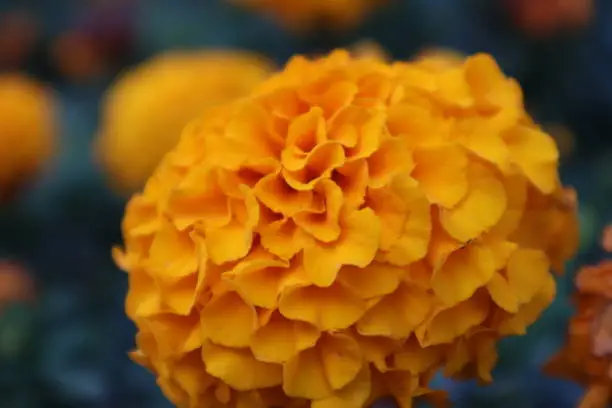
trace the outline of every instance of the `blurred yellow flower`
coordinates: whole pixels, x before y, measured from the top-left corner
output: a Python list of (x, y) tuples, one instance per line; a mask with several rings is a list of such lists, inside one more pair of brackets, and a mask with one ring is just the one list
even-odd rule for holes
[(558, 154), (554, 143), (526, 115), (518, 83), (504, 76), (489, 55), (477, 55), (452, 66), (417, 62), (389, 64), (378, 58), (353, 58), (344, 50), (316, 59), (294, 57), (281, 72), (259, 85), (250, 96), (205, 115), (187, 127), (175, 149), (166, 156), (143, 190), (129, 201), (123, 224), (125, 249), (113, 252), (117, 263), (128, 272), (130, 284), (126, 310), (140, 329), (134, 359), (153, 370), (165, 394), (180, 407), (265, 407), (360, 408), (383, 396), (391, 394), (402, 408), (411, 407), (415, 396), (441, 400), (427, 385), (434, 372), (442, 367), (449, 376), (476, 376), (487, 382), (496, 359), (496, 342), (500, 337), (523, 333), (555, 296), (555, 283), (549, 268), (570, 256), (574, 248), (575, 207), (562, 192), (557, 173)]
[(56, 126), (53, 108), (53, 100), (48, 90), (41, 84), (19, 74), (0, 74), (0, 200), (6, 199), (27, 181), (33, 178), (51, 155)]
[(234, 3), (269, 14), (281, 24), (288, 29), (296, 31), (303, 31), (322, 26), (339, 29), (347, 29), (356, 26), (374, 9), (387, 2), (387, 0), (228, 0)]
[[(564, 348), (547, 364), (546, 371), (550, 374), (563, 377), (577, 382), (588, 389), (578, 407), (583, 408), (606, 408), (612, 400), (612, 279), (612, 260), (606, 260), (595, 266), (588, 266), (579, 271), (575, 280), (577, 292), (574, 299), (577, 311), (570, 321), (569, 325), (567, 342)], [(603, 239), (603, 246), (607, 246), (608, 234), (606, 229)]]
[(101, 126), (95, 148), (98, 158), (116, 189), (125, 193), (131, 193), (142, 188), (144, 184), (164, 155), (176, 144), (185, 125), (204, 110), (243, 96), (255, 85), (271, 73), (273, 69), (272, 63), (257, 55), (245, 52), (219, 50), (198, 52), (169, 52), (156, 57), (122, 76), (108, 93), (102, 111)]

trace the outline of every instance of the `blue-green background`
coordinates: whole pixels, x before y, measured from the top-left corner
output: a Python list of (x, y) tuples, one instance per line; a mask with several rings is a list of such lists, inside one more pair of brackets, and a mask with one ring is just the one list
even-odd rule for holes
[[(168, 406), (149, 374), (128, 360), (126, 353), (133, 345), (134, 329), (123, 313), (126, 277), (114, 267), (108, 251), (120, 239), (119, 225), (125, 198), (113, 196), (90, 159), (90, 147), (97, 124), (100, 96), (119, 69), (137, 63), (159, 51), (173, 48), (234, 47), (260, 51), (282, 64), (293, 53), (319, 52), (367, 38), (380, 42), (395, 58), (409, 58), (426, 46), (445, 46), (469, 53), (480, 51), (492, 53), (507, 73), (517, 78), (524, 87), (529, 110), (542, 124), (559, 123), (569, 127), (576, 136), (576, 150), (564, 160), (562, 171), (564, 182), (577, 188), (581, 201), (582, 241), (580, 255), (560, 282), (559, 298), (525, 337), (506, 340), (501, 347), (501, 358), (494, 385), (484, 388), (471, 384), (456, 384), (441, 380), (461, 407), (561, 408), (574, 406), (582, 390), (575, 385), (542, 376), (538, 368), (562, 343), (567, 320), (572, 311), (568, 299), (572, 289), (572, 278), (578, 264), (597, 262), (603, 255), (597, 241), (603, 225), (612, 219), (612, 1), (597, 1), (595, 20), (587, 29), (536, 41), (523, 35), (511, 22), (497, 0), (396, 0), (375, 14), (355, 30), (344, 34), (291, 35), (262, 16), (234, 9), (220, 0), (120, 0), (112, 19), (104, 20), (87, 8), (88, 1), (76, 0), (0, 0), (0, 14), (15, 9), (28, 9), (41, 25), (42, 35), (22, 69), (51, 85), (57, 92), (61, 145), (50, 170), (12, 204), (0, 208), (0, 257), (17, 260), (29, 268), (36, 281), (39, 299), (33, 304), (17, 304), (0, 311), (0, 408), (155, 408)], [(132, 42), (126, 55), (117, 56), (116, 67), (105, 76), (78, 83), (62, 77), (54, 67), (48, 51), (57, 35), (78, 26), (91, 27), (104, 31), (126, 30), (125, 40)]]

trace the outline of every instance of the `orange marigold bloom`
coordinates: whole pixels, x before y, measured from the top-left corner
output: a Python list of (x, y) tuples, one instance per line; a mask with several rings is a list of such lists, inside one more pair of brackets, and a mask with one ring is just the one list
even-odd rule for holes
[(205, 109), (219, 105), (248, 94), (254, 86), (271, 73), (273, 65), (261, 56), (245, 52), (216, 50), (199, 52), (169, 52), (156, 57), (122, 76), (108, 93), (102, 110), (102, 123), (96, 146), (96, 153), (112, 184), (118, 191), (132, 193), (142, 187), (162, 158), (177, 142), (184, 126)]
[(374, 9), (388, 0), (270, 0), (229, 0), (237, 4), (264, 12), (269, 14), (287, 28), (292, 30), (303, 31), (323, 23), (327, 26), (342, 29), (350, 28), (358, 24)]
[[(545, 369), (549, 373), (573, 380), (588, 388), (579, 408), (605, 408), (612, 400), (612, 260), (606, 260), (595, 266), (588, 266), (579, 271), (575, 281), (577, 292), (574, 299), (577, 311), (570, 321), (569, 326), (567, 344), (549, 363)], [(603, 241), (605, 247), (608, 237), (605, 231)]]
[(51, 155), (55, 130), (55, 120), (53, 108), (53, 100), (47, 89), (37, 82), (18, 74), (0, 74), (0, 200), (6, 199), (27, 181), (34, 177)]
[(574, 245), (575, 206), (566, 198), (558, 180), (556, 146), (525, 114), (519, 84), (503, 75), (491, 57), (481, 54), (454, 65), (443, 66), (424, 62), (390, 64), (376, 58), (352, 58), (348, 52), (338, 51), (318, 59), (294, 57), (282, 72), (262, 83), (251, 95), (206, 115), (186, 128), (178, 145), (162, 162), (143, 190), (129, 201), (123, 224), (125, 251), (115, 249), (115, 260), (129, 274), (130, 288), (125, 309), (139, 329), (135, 359), (152, 370), (168, 398), (181, 407), (262, 407), (361, 408), (382, 396), (392, 395), (402, 408), (410, 407), (415, 396), (439, 397), (427, 385), (433, 373), (442, 366), (450, 376), (476, 376), (487, 382), (496, 359), (496, 342), (500, 337), (523, 333), (555, 296), (555, 283), (549, 268), (570, 256)]

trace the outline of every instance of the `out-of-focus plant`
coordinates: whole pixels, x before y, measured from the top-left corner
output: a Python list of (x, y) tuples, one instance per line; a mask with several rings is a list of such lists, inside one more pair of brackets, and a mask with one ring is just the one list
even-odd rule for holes
[(382, 396), (392, 396), (401, 407), (410, 407), (416, 397), (440, 398), (430, 387), (431, 376), (441, 367), (446, 375), (458, 378), (475, 377), (488, 383), (497, 358), (496, 345), (501, 337), (523, 334), (555, 297), (555, 282), (550, 268), (560, 270), (577, 245), (576, 201), (561, 185), (557, 174), (558, 152), (553, 140), (525, 113), (520, 86), (504, 76), (491, 56), (479, 55), (447, 64), (432, 63), (426, 58), (410, 63), (388, 63), (376, 58), (354, 58), (344, 50), (319, 58), (294, 57), (283, 71), (259, 85), (249, 96), (206, 114), (186, 127), (177, 146), (165, 157), (142, 191), (129, 201), (123, 223), (125, 249), (113, 251), (117, 263), (128, 272), (130, 287), (125, 309), (139, 329), (133, 359), (153, 371), (165, 395), (178, 407), (278, 407), (345, 408), (366, 407)]
[[(605, 260), (597, 265), (585, 267), (579, 271), (575, 282), (577, 291), (575, 295), (576, 314), (572, 318), (569, 325), (566, 345), (549, 363), (545, 369), (548, 373), (575, 381), (588, 388), (579, 406), (581, 408), (606, 408), (612, 401), (612, 260)], [(606, 251), (612, 252), (612, 236), (611, 227), (606, 227), (602, 241), (602, 245)]]
[(246, 94), (273, 70), (273, 65), (266, 59), (253, 53), (234, 51), (202, 51), (198, 52), (170, 52), (157, 56), (121, 77), (108, 93), (104, 102), (101, 126), (95, 147), (97, 158), (105, 170), (112, 185), (120, 192), (129, 193), (140, 189), (162, 158), (176, 143), (186, 123), (206, 109), (229, 102)]
[(51, 155), (56, 131), (56, 124), (53, 99), (48, 89), (41, 84), (20, 74), (0, 74), (0, 200), (6, 200), (21, 187), (38, 173)]

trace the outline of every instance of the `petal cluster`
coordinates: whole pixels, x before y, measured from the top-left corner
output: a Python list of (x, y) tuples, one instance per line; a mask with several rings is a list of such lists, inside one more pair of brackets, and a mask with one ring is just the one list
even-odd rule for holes
[(193, 52), (169, 52), (155, 57), (122, 76), (107, 94), (102, 110), (101, 128), (97, 138), (95, 152), (113, 187), (123, 193), (130, 193), (141, 189), (164, 155), (175, 146), (185, 125), (192, 119), (200, 115), (203, 110), (223, 104), (248, 94), (254, 86), (267, 77), (273, 71), (273, 65), (261, 56), (247, 52), (217, 50)]
[(55, 132), (55, 119), (53, 109), (53, 100), (48, 90), (41, 84), (29, 78), (16, 74), (1, 74), (0, 79), (0, 200), (8, 199), (14, 191), (36, 175), (51, 154)]
[[(568, 330), (566, 346), (547, 364), (546, 370), (551, 374), (573, 380), (586, 387), (587, 391), (580, 405), (581, 408), (606, 408), (612, 400), (612, 268), (612, 260), (606, 260), (594, 266), (587, 266), (580, 270), (575, 281), (577, 291), (574, 299), (577, 311), (570, 321)], [(609, 245), (609, 226), (604, 235), (603, 246), (609, 253), (612, 249)]]
[(292, 30), (305, 31), (322, 26), (329, 28), (344, 29), (353, 27), (360, 23), (371, 11), (382, 4), (386, 3), (386, 0), (302, 0), (296, 1), (274, 0), (229, 0), (239, 5), (243, 6), (269, 14), (287, 28)]
[(411, 407), (414, 397), (440, 397), (428, 387), (432, 374), (442, 367), (448, 376), (475, 376), (487, 382), (496, 359), (496, 342), (501, 337), (523, 333), (555, 296), (555, 283), (550, 270), (571, 256), (576, 243), (575, 204), (562, 188), (557, 175), (558, 152), (552, 140), (525, 114), (519, 84), (505, 77), (490, 56), (480, 55), (443, 64), (428, 60), (389, 64), (378, 59), (354, 58), (341, 49), (317, 60), (295, 56), (282, 71), (257, 87), (252, 94), (188, 125), (175, 149), (166, 156), (143, 190), (129, 201), (123, 224), (125, 250), (115, 250), (115, 259), (130, 277), (127, 312), (139, 328), (135, 358), (154, 372), (166, 395), (180, 407), (262, 407), (362, 408), (381, 396), (393, 396), (402, 408)]

